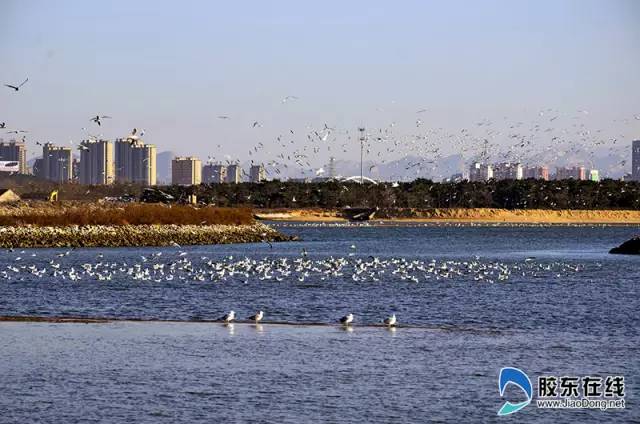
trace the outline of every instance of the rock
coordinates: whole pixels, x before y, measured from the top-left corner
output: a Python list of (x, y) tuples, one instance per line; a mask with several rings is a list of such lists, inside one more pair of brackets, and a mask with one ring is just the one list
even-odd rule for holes
[(610, 254), (636, 254), (636, 255), (640, 254), (640, 235), (622, 243), (620, 246), (614, 248), (609, 251)]

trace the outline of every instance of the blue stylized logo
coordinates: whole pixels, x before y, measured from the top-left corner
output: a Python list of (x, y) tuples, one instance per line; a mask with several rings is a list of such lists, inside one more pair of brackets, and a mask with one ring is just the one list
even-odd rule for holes
[(519, 369), (510, 367), (505, 367), (501, 369), (499, 377), (499, 388), (500, 396), (502, 397), (506, 388), (509, 384), (513, 384), (521, 389), (527, 395), (527, 400), (519, 403), (512, 403), (508, 401), (504, 403), (498, 412), (498, 416), (505, 416), (516, 412), (528, 405), (532, 399), (532, 384), (528, 376), (524, 372)]

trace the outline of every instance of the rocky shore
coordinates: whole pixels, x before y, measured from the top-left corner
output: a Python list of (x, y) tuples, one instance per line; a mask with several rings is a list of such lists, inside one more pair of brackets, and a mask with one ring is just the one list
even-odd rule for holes
[(611, 249), (609, 253), (614, 254), (627, 254), (640, 255), (640, 236), (638, 236), (626, 241), (619, 246)]
[(103, 247), (171, 246), (176, 245), (205, 245), (239, 243), (291, 241), (296, 238), (285, 235), (266, 225), (258, 223), (243, 225), (96, 225), (74, 226), (6, 226), (0, 227), (0, 248)]

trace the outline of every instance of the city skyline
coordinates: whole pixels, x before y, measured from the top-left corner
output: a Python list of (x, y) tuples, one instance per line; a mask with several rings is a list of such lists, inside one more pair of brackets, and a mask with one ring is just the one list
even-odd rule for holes
[[(264, 164), (250, 164), (248, 174), (240, 162), (226, 163), (208, 161), (203, 164), (199, 157), (192, 156), (186, 157), (174, 156), (172, 160), (171, 181), (159, 179), (159, 174), (167, 171), (156, 168), (157, 154), (156, 145), (145, 143), (138, 135), (114, 140), (96, 139), (85, 140), (80, 143), (80, 159), (74, 156), (71, 148), (47, 143), (42, 144), (42, 157), (35, 160), (31, 169), (26, 166), (26, 145), (22, 142), (0, 142), (0, 160), (13, 163), (20, 170), (3, 172), (10, 173), (31, 174), (39, 178), (61, 183), (77, 181), (83, 184), (137, 183), (146, 186), (167, 184), (190, 185), (204, 183), (223, 183), (260, 182), (272, 179), (282, 180), (325, 181), (334, 178), (356, 178), (337, 174), (335, 159), (331, 157), (327, 166), (329, 174), (321, 167), (316, 172), (315, 178), (275, 175), (270, 178)], [(570, 179), (600, 181), (602, 171), (592, 167), (588, 168), (581, 164), (570, 166), (555, 166), (555, 172), (551, 173), (547, 163), (495, 162), (483, 160), (470, 163), (468, 167), (436, 181), (458, 181), (462, 180), (477, 181), (513, 179), (530, 179), (555, 180)], [(633, 140), (629, 153), (633, 171), (622, 176), (628, 180), (640, 180), (638, 172), (640, 160), (640, 140)], [(177, 163), (177, 171), (172, 172)], [(374, 180), (366, 176), (367, 180)]]

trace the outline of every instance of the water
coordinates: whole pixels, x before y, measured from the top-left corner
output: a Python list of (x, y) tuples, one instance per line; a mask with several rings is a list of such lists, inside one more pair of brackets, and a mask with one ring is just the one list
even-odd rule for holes
[[(350, 311), (357, 316), (352, 332), (333, 325), (307, 326), (191, 323), (119, 323), (101, 324), (0, 323), (0, 391), (0, 422), (39, 421), (102, 422), (355, 422), (501, 421), (495, 414), (504, 401), (498, 396), (497, 378), (501, 366), (518, 366), (531, 375), (624, 374), (627, 393), (625, 410), (540, 410), (532, 405), (517, 413), (518, 422), (629, 422), (640, 420), (636, 398), (639, 373), (638, 292), (640, 257), (608, 255), (607, 250), (638, 232), (638, 227), (335, 226), (283, 225), (282, 230), (300, 235), (305, 241), (294, 243), (135, 249), (83, 249), (59, 257), (65, 250), (5, 251), (0, 254), (0, 315), (79, 316), (189, 320), (214, 319), (233, 308), (243, 318), (262, 308), (268, 321), (329, 324)], [(394, 311), (404, 326), (393, 331), (372, 326)], [(103, 268), (84, 270), (82, 264), (100, 262)], [(165, 265), (161, 275), (154, 266)]]

